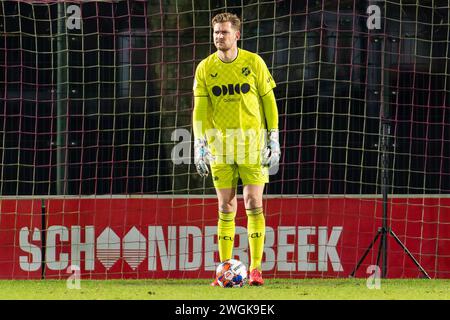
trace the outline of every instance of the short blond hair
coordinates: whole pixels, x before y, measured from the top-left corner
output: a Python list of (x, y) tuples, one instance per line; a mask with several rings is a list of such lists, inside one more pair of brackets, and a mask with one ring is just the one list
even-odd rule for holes
[(241, 22), (239, 18), (236, 14), (225, 12), (226, 13), (221, 13), (214, 16), (212, 20), (212, 26), (215, 27), (213, 26), (217, 23), (231, 22), (232, 27), (236, 30), (239, 31), (241, 26)]

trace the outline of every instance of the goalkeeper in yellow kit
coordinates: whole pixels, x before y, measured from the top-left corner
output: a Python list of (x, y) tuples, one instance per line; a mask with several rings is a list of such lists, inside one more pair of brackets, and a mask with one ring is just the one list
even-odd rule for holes
[(197, 171), (203, 178), (209, 175), (208, 163), (210, 164), (213, 181), (218, 198), (218, 243), (220, 260), (224, 261), (233, 257), (232, 253), (235, 230), (235, 219), (237, 208), (236, 190), (239, 177), (242, 181), (244, 201), (248, 220), (247, 226), (251, 260), (249, 281), (250, 285), (263, 285), (261, 262), (264, 250), (265, 230), (265, 221), (262, 202), (264, 186), (269, 180), (269, 168), (278, 165), (280, 154), (278, 127), (278, 113), (273, 89), (276, 85), (263, 59), (257, 54), (238, 48), (237, 42), (240, 38), (240, 20), (235, 14), (221, 13), (212, 18), (213, 38), (217, 51), (201, 61), (196, 70), (193, 90), (194, 96), (193, 128), (195, 137), (194, 146), (194, 160)]

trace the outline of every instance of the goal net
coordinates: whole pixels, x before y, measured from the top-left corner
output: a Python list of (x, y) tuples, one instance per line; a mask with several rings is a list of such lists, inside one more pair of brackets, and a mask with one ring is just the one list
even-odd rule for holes
[[(197, 174), (192, 159), (192, 90), (194, 70), (200, 61), (215, 51), (210, 24), (213, 15), (229, 10), (242, 18), (240, 48), (256, 52), (264, 59), (278, 86), (274, 90), (278, 105), (282, 158), (265, 189), (264, 208), (267, 223), (263, 270), (266, 277), (348, 277), (383, 223), (383, 214), (387, 212), (388, 224), (432, 278), (450, 278), (450, 124), (449, 1), (440, 0), (415, 1), (295, 0), (255, 0), (47, 1), (18, 0), (0, 2), (0, 278), (66, 278), (78, 266), (84, 278), (211, 278), (218, 261), (216, 233), (217, 201), (211, 178), (203, 179)], [(421, 273), (401, 247), (388, 237), (388, 277), (421, 277)], [(245, 210), (239, 197), (234, 257), (249, 263)], [(378, 247), (374, 246), (355, 276), (368, 277), (367, 268), (379, 262)]]

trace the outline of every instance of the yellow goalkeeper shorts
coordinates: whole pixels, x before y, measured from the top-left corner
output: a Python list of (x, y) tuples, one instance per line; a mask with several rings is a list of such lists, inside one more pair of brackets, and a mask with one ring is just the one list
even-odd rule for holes
[(269, 181), (269, 172), (268, 167), (264, 167), (260, 164), (231, 164), (222, 163), (218, 164), (211, 164), (211, 170), (213, 183), (216, 189), (225, 189), (236, 188), (240, 177), (243, 185), (263, 185)]

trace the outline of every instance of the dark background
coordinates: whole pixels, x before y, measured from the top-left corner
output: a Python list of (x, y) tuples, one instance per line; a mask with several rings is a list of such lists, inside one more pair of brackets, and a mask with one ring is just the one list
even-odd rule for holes
[[(198, 63), (215, 49), (211, 41), (210, 19), (217, 13), (231, 10), (243, 19), (241, 47), (259, 53), (265, 60), (277, 83), (275, 91), (279, 110), (282, 150), (281, 166), (266, 189), (269, 194), (380, 194), (380, 120), (390, 123), (389, 160), (390, 194), (450, 194), (450, 120), (449, 1), (405, 1), (373, 2), (381, 7), (382, 29), (369, 32), (366, 25), (368, 1), (255, 1), (230, 1), (152, 0), (148, 1), (80, 2), (66, 3), (66, 8), (76, 3), (82, 11), (82, 28), (58, 33), (58, 2), (4, 1), (0, 3), (0, 195), (111, 194), (201, 194), (214, 192), (210, 178), (205, 181), (198, 176), (193, 165), (172, 163), (171, 152), (176, 143), (170, 139), (175, 128), (191, 131), (193, 73)], [(66, 169), (61, 188), (57, 186), (58, 166)], [(64, 151), (64, 161), (58, 164), (57, 148)], [(386, 106), (384, 118), (380, 116), (380, 105)], [(62, 78), (60, 70), (67, 70), (67, 78)], [(61, 105), (66, 109), (63, 115), (57, 112)], [(57, 126), (64, 124), (62, 134)], [(60, 66), (61, 52), (65, 60)], [(56, 45), (62, 39), (63, 47)]]

